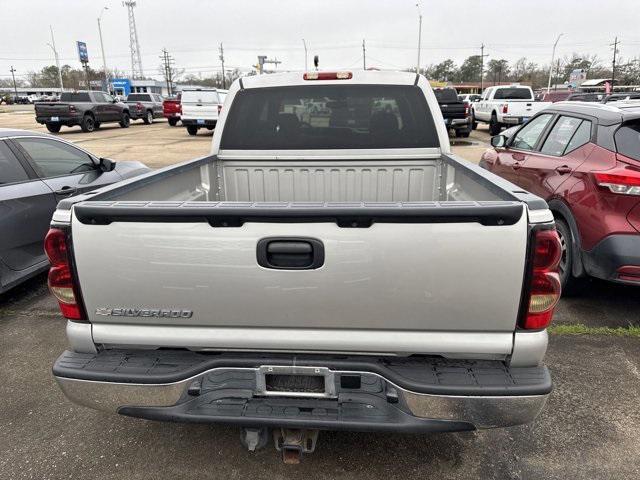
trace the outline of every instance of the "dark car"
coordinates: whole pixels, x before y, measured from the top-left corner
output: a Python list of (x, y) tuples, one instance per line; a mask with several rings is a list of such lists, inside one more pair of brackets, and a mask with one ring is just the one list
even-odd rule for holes
[(575, 278), (587, 275), (619, 283), (640, 285), (640, 104), (612, 105), (585, 103), (561, 102), (540, 112), (507, 139), (503, 134), (492, 138), (493, 148), (483, 154), (480, 165), (519, 186), (545, 199), (553, 212), (563, 247), (560, 269), (562, 284), (570, 289), (576, 285)]
[(129, 127), (130, 119), (130, 111), (129, 106), (118, 101), (106, 93), (97, 91), (79, 91), (75, 92), (63, 92), (57, 102), (40, 102), (35, 104), (36, 121), (41, 124), (45, 124), (49, 131), (55, 133), (59, 132), (62, 126), (75, 126), (79, 125), (84, 132), (91, 132), (98, 128), (104, 123), (118, 123), (123, 128)]
[(599, 93), (575, 93), (568, 96), (566, 100), (569, 101), (595, 102), (601, 102), (604, 95)]
[(434, 88), (434, 93), (437, 100), (447, 129), (453, 129), (457, 137), (469, 137), (472, 129), (471, 126), (470, 107), (469, 103), (459, 99), (457, 92), (454, 88), (446, 87), (444, 88)]
[(117, 162), (95, 156), (58, 137), (21, 130), (0, 130), (0, 293), (47, 269), (48, 263), (43, 248), (43, 242), (57, 204), (61, 199), (91, 190), (151, 171), (140, 162), (121, 161)]
[(133, 93), (128, 95), (125, 102), (129, 107), (129, 111), (131, 119), (134, 120), (142, 119), (145, 124), (152, 124), (155, 118), (163, 118), (163, 99), (161, 95), (153, 93)]
[(607, 95), (602, 99), (602, 103), (608, 103), (621, 101), (636, 100), (640, 99), (640, 92), (628, 92), (624, 93), (616, 93)]

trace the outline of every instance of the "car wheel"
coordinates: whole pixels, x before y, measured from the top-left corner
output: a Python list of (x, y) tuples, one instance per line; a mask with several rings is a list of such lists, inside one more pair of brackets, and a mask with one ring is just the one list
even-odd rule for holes
[(153, 123), (154, 120), (152, 111), (148, 110), (144, 119), (143, 120), (145, 124), (149, 124)]
[(197, 126), (193, 126), (189, 125), (191, 126), (187, 126), (187, 130), (189, 135), (195, 136), (197, 134), (198, 128)]
[(461, 130), (456, 130), (455, 133), (456, 137), (461, 138), (467, 138), (470, 136), (470, 132), (469, 130), (465, 130), (459, 129)]
[(578, 289), (580, 280), (572, 275), (573, 261), (573, 242), (572, 233), (566, 221), (561, 218), (556, 218), (556, 228), (561, 244), (561, 256), (559, 264), (559, 273), (562, 290), (562, 295), (574, 295)]
[(124, 114), (123, 112), (121, 119), (119, 123), (120, 127), (124, 128), (128, 128), (130, 125), (130, 118), (129, 114), (125, 112)]
[(52, 123), (46, 123), (46, 127), (48, 131), (52, 133), (56, 133), (60, 132), (61, 128), (61, 126), (60, 124)]
[(100, 128), (101, 126), (101, 122), (95, 122), (94, 125), (94, 127), (96, 130)]
[(90, 115), (85, 115), (82, 120), (80, 125), (83, 132), (93, 132), (95, 129), (95, 122), (94, 118)]
[(175, 118), (170, 117), (169, 119), (168, 117), (168, 122), (170, 126), (175, 127), (177, 124), (178, 120)]
[(472, 111), (472, 130), (476, 130), (478, 126), (478, 123), (475, 118), (475, 115)]
[(502, 128), (500, 124), (499, 124), (497, 120), (497, 117), (494, 112), (494, 114), (492, 114), (489, 126), (489, 131), (490, 135), (494, 136), (499, 134), (500, 133)]

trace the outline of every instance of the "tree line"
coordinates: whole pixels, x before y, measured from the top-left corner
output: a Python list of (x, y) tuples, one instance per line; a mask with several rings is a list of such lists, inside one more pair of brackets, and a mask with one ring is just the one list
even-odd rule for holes
[[(496, 84), (502, 82), (516, 82), (529, 83), (535, 88), (547, 87), (549, 75), (549, 65), (540, 65), (523, 57), (512, 63), (505, 59), (492, 59), (484, 63), (484, 71), (483, 80), (486, 85)], [(552, 74), (552, 84), (560, 84), (569, 81), (570, 73), (574, 70), (581, 69), (585, 71), (587, 78), (610, 78), (612, 74), (612, 66), (607, 64), (596, 55), (583, 55), (575, 53), (559, 59), (554, 62)], [(480, 55), (474, 55), (467, 58), (458, 66), (453, 60), (448, 59), (436, 64), (429, 65), (421, 71), (426, 77), (432, 80), (446, 82), (479, 82), (482, 63)], [(626, 60), (620, 59), (616, 66), (616, 84), (635, 85), (640, 85), (640, 58)]]

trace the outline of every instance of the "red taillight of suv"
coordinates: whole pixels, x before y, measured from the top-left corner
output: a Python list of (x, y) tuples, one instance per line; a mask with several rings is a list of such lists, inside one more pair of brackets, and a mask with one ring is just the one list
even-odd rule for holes
[(137, 104), (136, 102), (136, 109), (139, 113), (140, 112), (144, 110), (144, 106), (143, 104), (138, 102)]
[(613, 193), (627, 195), (640, 195), (640, 171), (635, 169), (618, 167), (611, 170), (600, 172), (594, 172), (593, 174), (596, 182), (599, 187), (607, 189)]
[(503, 104), (502, 107), (502, 114), (507, 114), (508, 112), (508, 104)]
[(68, 108), (68, 110), (70, 114), (74, 114), (77, 113), (76, 107), (73, 105), (69, 105)]
[(559, 237), (556, 230), (539, 230), (534, 233), (534, 251), (528, 308), (522, 325), (523, 329), (544, 329), (551, 323), (554, 309), (561, 295), (561, 290), (558, 267), (561, 256), (562, 249)]
[(64, 317), (71, 320), (84, 320), (83, 308), (80, 303), (79, 298), (79, 291), (73, 275), (68, 255), (67, 238), (65, 231), (55, 228), (51, 228), (46, 235), (44, 245), (46, 253), (51, 265), (48, 276), (48, 285), (51, 292), (58, 301), (60, 309)]

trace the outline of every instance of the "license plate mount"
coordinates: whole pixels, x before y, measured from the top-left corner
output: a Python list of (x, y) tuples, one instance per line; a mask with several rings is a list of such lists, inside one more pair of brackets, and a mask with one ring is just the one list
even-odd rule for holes
[(335, 376), (333, 372), (325, 367), (267, 366), (262, 366), (257, 369), (256, 376), (256, 396), (276, 396), (318, 398), (336, 398)]
[(59, 117), (55, 116), (53, 117), (51, 117), (51, 121), (54, 122), (59, 122)]
[(203, 119), (198, 119), (197, 122), (197, 124), (202, 125), (206, 124), (205, 123), (205, 120)]

